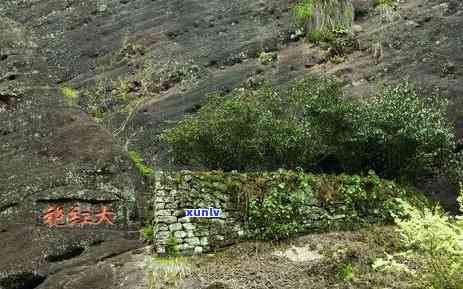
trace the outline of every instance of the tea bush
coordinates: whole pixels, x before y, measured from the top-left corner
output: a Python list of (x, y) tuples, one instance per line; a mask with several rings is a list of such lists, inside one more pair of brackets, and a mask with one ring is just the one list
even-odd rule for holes
[(407, 82), (394, 86), (386, 86), (374, 97), (365, 102), (345, 99), (339, 82), (327, 77), (311, 78), (294, 82), (286, 88), (277, 88), (267, 85), (259, 90), (237, 91), (226, 97), (215, 95), (193, 116), (188, 116), (174, 127), (164, 131), (160, 138), (168, 144), (172, 156), (177, 163), (205, 167), (209, 169), (237, 170), (274, 169), (283, 168), (290, 169), (301, 168), (308, 171), (363, 173), (373, 170), (381, 177), (394, 178), (404, 176), (412, 180), (418, 175), (431, 173), (444, 167), (452, 153), (454, 145), (452, 125), (445, 119), (446, 101), (436, 96), (425, 98), (417, 94), (415, 88)]
[(325, 150), (322, 135), (330, 132), (315, 123), (308, 122), (305, 116), (308, 105), (318, 111), (318, 119), (333, 123), (330, 117), (338, 113), (332, 108), (325, 112), (323, 106), (333, 106), (341, 102), (337, 99), (340, 94), (339, 84), (329, 78), (316, 79), (311, 79), (297, 83), (286, 91), (277, 89), (268, 85), (258, 91), (237, 92), (226, 99), (217, 95), (212, 96), (207, 104), (201, 108), (196, 116), (186, 118), (175, 127), (164, 132), (160, 137), (169, 144), (175, 160), (179, 162), (200, 164), (213, 169), (220, 168), (226, 170), (236, 169), (240, 170), (265, 167), (276, 169), (280, 167), (293, 168), (300, 165), (312, 163), (316, 161), (317, 156)]
[(447, 158), (452, 155), (452, 150), (454, 146), (454, 131), (450, 122), (446, 120), (447, 100), (437, 96), (426, 97), (417, 95), (415, 88), (409, 82), (404, 82), (396, 86), (383, 87), (377, 95), (368, 102), (359, 107), (356, 114), (352, 115), (352, 133), (345, 143), (344, 150), (347, 154), (344, 161), (351, 168), (357, 168), (368, 167), (386, 177), (408, 176), (413, 178), (420, 174), (430, 173), (437, 168), (443, 168)]

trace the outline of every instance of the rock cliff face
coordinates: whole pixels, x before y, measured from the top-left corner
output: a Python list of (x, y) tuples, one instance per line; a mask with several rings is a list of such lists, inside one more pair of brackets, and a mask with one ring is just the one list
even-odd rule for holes
[(121, 227), (127, 226), (137, 218), (137, 179), (132, 170), (130, 162), (111, 135), (96, 124), (77, 108), (69, 105), (57, 87), (48, 77), (46, 58), (41, 55), (36, 40), (27, 28), (8, 18), (0, 17), (0, 34), (2, 38), (0, 44), (1, 65), (0, 72), (0, 181), (0, 237), (2, 245), (0, 249), (0, 288), (33, 288), (42, 282), (50, 272), (60, 270), (52, 267), (53, 263), (79, 255), (85, 248), (115, 238), (123, 251), (140, 245), (135, 241), (124, 240), (125, 233), (108, 225), (102, 229), (89, 228), (83, 229), (77, 227), (59, 230), (47, 227), (42, 220), (44, 206), (57, 203), (68, 205), (80, 202), (113, 206)]
[[(158, 95), (150, 99), (138, 108), (129, 132), (119, 136), (130, 135), (133, 145), (144, 154), (145, 160), (155, 162), (157, 150), (153, 146), (153, 134), (157, 133), (159, 124), (162, 120), (177, 119), (186, 113), (194, 111), (206, 98), (207, 93), (215, 91), (229, 91), (234, 88), (259, 82), (266, 78), (284, 82), (301, 75), (302, 61), (298, 49), (294, 55), (282, 56), (278, 66), (263, 66), (257, 58), (262, 51), (277, 51), (289, 45), (291, 36), (295, 30), (290, 19), (290, 6), (293, 1), (218, 1), (188, 1), (138, 0), (134, 1), (35, 1), (31, 2), (9, 1), (0, 5), (4, 14), (30, 28), (36, 35), (38, 44), (43, 50), (47, 60), (49, 74), (54, 83), (59, 83), (77, 88), (92, 87), (97, 80), (126, 78), (138, 72), (143, 63), (152, 65), (154, 77), (161, 78), (164, 70), (175, 73), (181, 70), (194, 70), (194, 75), (184, 75), (167, 80)], [(105, 120), (116, 118), (113, 129), (119, 126), (118, 115), (111, 115)], [(142, 53), (131, 53), (134, 47), (140, 49)], [(193, 79), (186, 84), (186, 78)]]
[[(34, 288), (52, 274), (56, 274), (38, 288), (77, 288), (79, 284), (67, 285), (56, 276), (86, 275), (85, 266), (93, 265), (107, 257), (140, 246), (137, 241), (126, 240), (126, 233), (109, 228), (96, 231), (83, 229), (55, 230), (36, 225), (39, 207), (52, 202), (103, 204), (123, 203), (119, 215), (126, 223), (138, 219), (141, 199), (142, 183), (133, 170), (122, 143), (139, 150), (149, 163), (164, 166), (154, 139), (163, 120), (176, 120), (200, 107), (209, 92), (218, 91), (226, 93), (235, 88), (257, 86), (265, 80), (280, 84), (307, 74), (330, 73), (344, 80), (347, 96), (369, 97), (378, 83), (399, 81), (407, 77), (425, 92), (439, 91), (451, 98), (450, 116), (462, 132), (463, 55), (460, 50), (463, 43), (463, 6), (459, 0), (411, 0), (401, 5), (401, 17), (385, 25), (369, 0), (353, 0), (356, 11), (357, 34), (360, 49), (347, 57), (342, 64), (331, 63), (319, 49), (299, 39), (291, 17), (291, 7), (296, 0), (208, 0), (88, 0), (5, 0), (0, 2), (0, 244), (7, 244), (0, 248), (0, 288)], [(159, 91), (138, 106), (124, 132), (114, 137), (111, 132), (127, 119), (126, 112), (116, 112), (103, 116), (105, 128), (86, 113), (84, 107), (71, 101), (59, 87), (72, 87), (80, 91), (94, 87), (99, 79), (130, 79), (137, 87), (136, 76), (148, 62), (151, 68), (151, 80), (162, 78)], [(112, 271), (105, 266), (95, 273), (100, 280), (87, 288), (104, 288)], [(76, 256), (89, 247), (99, 252), (95, 258), (80, 257), (64, 260)], [(273, 60), (268, 63), (259, 58), (261, 52), (271, 52)], [(440, 184), (433, 191), (442, 193), (447, 186)], [(381, 47), (381, 55), (374, 47)]]
[[(333, 73), (345, 82), (347, 95), (366, 98), (373, 93), (377, 83), (394, 82), (408, 77), (427, 93), (437, 89), (452, 98), (451, 118), (460, 124), (462, 117), (460, 96), (462, 92), (459, 46), (462, 40), (459, 32), (462, 28), (461, 3), (455, 0), (408, 1), (401, 6), (400, 16), (391, 23), (383, 21), (385, 16), (374, 10), (372, 0), (353, 0), (360, 49), (347, 57), (342, 65), (333, 64), (316, 48), (300, 40), (292, 16), (291, 8), (295, 0), (246, 1), (192, 0), (187, 1), (139, 0), (60, 1), (56, 0), (30, 1), (8, 1), (0, 2), (0, 13), (26, 26), (36, 37), (37, 46), (42, 49), (52, 82), (80, 89), (93, 87), (97, 81), (131, 78), (131, 89), (136, 90), (142, 80), (134, 76), (148, 66), (151, 82), (161, 78), (160, 92), (147, 98), (138, 107), (125, 131), (117, 136), (141, 152), (150, 164), (165, 165), (159, 159), (159, 148), (152, 143), (162, 121), (179, 119), (186, 113), (194, 112), (204, 101), (208, 93), (218, 91), (226, 93), (234, 88), (257, 86), (265, 80), (281, 84), (309, 73)], [(104, 122), (113, 130), (119, 128), (126, 118), (125, 111), (105, 115)], [(268, 64), (259, 59), (260, 52), (273, 52), (276, 60)], [(100, 105), (106, 109), (115, 100), (107, 100)]]

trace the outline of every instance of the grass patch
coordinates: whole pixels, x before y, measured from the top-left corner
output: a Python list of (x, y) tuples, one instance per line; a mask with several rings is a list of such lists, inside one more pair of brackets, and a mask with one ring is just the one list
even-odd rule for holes
[(347, 281), (351, 281), (354, 277), (353, 267), (352, 263), (348, 262), (350, 263), (343, 264), (340, 268), (336, 275), (340, 280)]
[(79, 96), (77, 90), (71, 87), (66, 86), (62, 86), (61, 88), (61, 92), (66, 101), (71, 105), (76, 105), (79, 99)]
[(294, 20), (297, 26), (304, 30), (305, 34), (313, 37), (316, 35), (323, 35), (335, 30), (338, 27), (345, 27), (349, 32), (351, 29), (354, 17), (354, 10), (350, 1), (344, 0), (302, 0), (293, 7)]
[(189, 262), (187, 258), (181, 257), (169, 258), (153, 257), (149, 259), (145, 269), (147, 272), (148, 289), (158, 289), (177, 288), (188, 273), (190, 269), (188, 264)]

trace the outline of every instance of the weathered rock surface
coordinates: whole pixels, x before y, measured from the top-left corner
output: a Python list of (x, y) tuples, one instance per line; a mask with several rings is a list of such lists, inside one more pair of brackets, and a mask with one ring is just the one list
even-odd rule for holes
[(63, 203), (88, 202), (92, 203), (117, 204), (117, 220), (122, 229), (138, 218), (137, 203), (137, 180), (129, 160), (112, 136), (90, 119), (77, 108), (70, 105), (48, 76), (46, 60), (41, 54), (36, 40), (27, 28), (7, 17), (0, 17), (0, 60), (0, 229), (0, 288), (34, 288), (45, 280), (47, 276), (57, 270), (53, 266), (56, 262), (77, 256), (96, 244), (111, 240), (115, 244), (106, 250), (109, 255), (140, 246), (139, 242), (125, 240), (126, 232), (110, 225), (102, 225), (101, 229), (94, 227), (50, 228), (41, 223), (43, 214), (40, 205), (58, 202)]
[[(461, 3), (453, 0), (409, 1), (401, 7), (401, 18), (392, 24), (380, 23), (371, 0), (354, 0), (353, 4), (357, 11), (365, 11), (369, 16), (356, 20), (366, 29), (358, 35), (363, 48), (361, 52), (355, 53), (342, 65), (332, 65), (328, 63), (320, 68), (312, 66), (319, 61), (306, 61), (315, 51), (301, 42), (292, 42), (291, 36), (297, 33), (291, 17), (291, 6), (295, 1), (205, 1), (197, 0), (182, 1), (142, 0), (120, 1), (67, 1), (49, 0), (24, 2), (11, 0), (0, 3), (0, 12), (31, 29), (37, 36), (37, 45), (43, 48), (48, 66), (48, 74), (55, 83), (66, 83), (77, 88), (91, 84), (95, 79), (125, 77), (133, 72), (134, 66), (122, 51), (126, 51), (129, 45), (139, 47), (143, 52), (138, 58), (148, 59), (159, 67), (175, 62), (177, 67), (194, 65), (201, 72), (194, 84), (181, 90), (176, 80), (169, 84), (158, 99), (154, 99), (139, 108), (134, 120), (132, 143), (142, 150), (147, 160), (153, 162), (157, 159), (152, 136), (156, 132), (160, 121), (180, 118), (186, 112), (194, 112), (205, 99), (207, 93), (218, 90), (227, 92), (237, 87), (255, 84), (264, 79), (280, 83), (302, 76), (306, 73), (326, 72), (335, 74), (349, 83), (357, 83), (360, 78), (368, 80), (348, 92), (355, 97), (369, 95), (377, 82), (400, 80), (406, 75), (425, 89), (437, 85), (454, 98), (462, 91), (458, 83), (460, 54), (456, 52), (461, 42)], [(257, 58), (261, 51), (277, 51), (278, 60), (271, 65), (263, 66)], [(383, 56), (379, 65), (372, 65), (374, 39), (382, 42)], [(411, 19), (418, 23), (418, 27), (403, 25)]]
[[(93, 86), (96, 79), (124, 77), (133, 74), (138, 62), (148, 59), (159, 67), (166, 65), (194, 67), (199, 71), (193, 83), (183, 87), (177, 78), (169, 81), (158, 96), (138, 108), (132, 123), (120, 137), (142, 152), (145, 159), (153, 164), (166, 165), (160, 160), (160, 149), (153, 140), (163, 120), (175, 120), (197, 109), (206, 98), (207, 93), (218, 90), (226, 93), (237, 87), (256, 87), (266, 79), (281, 84), (309, 73), (330, 73), (345, 81), (348, 96), (369, 97), (378, 83), (399, 81), (407, 77), (428, 94), (436, 89), (451, 98), (450, 116), (458, 125), (458, 136), (463, 136), (462, 83), (463, 6), (459, 0), (414, 0), (401, 4), (401, 17), (394, 23), (381, 23), (369, 0), (352, 1), (358, 11), (363, 11), (357, 21), (363, 29), (357, 32), (361, 49), (346, 57), (345, 62), (337, 65), (324, 60), (317, 48), (300, 41), (290, 17), (290, 5), (296, 1), (194, 0), (88, 0), (38, 0), (32, 1), (0, 0), (0, 245), (0, 288), (33, 288), (42, 283), (41, 288), (70, 288), (78, 283), (87, 284), (85, 278), (94, 279), (89, 288), (97, 288), (112, 275), (105, 264), (92, 275), (83, 267), (89, 260), (59, 272), (53, 269), (65, 259), (78, 259), (100, 243), (120, 244), (125, 250), (114, 249), (113, 255), (140, 244), (124, 240), (126, 233), (112, 230), (57, 230), (35, 225), (38, 205), (54, 200), (121, 202), (128, 205), (122, 214), (127, 219), (137, 219), (136, 201), (138, 181), (121, 147), (111, 135), (62, 95), (56, 83), (79, 88)], [(143, 53), (134, 60), (126, 57), (127, 44), (142, 47)], [(258, 57), (262, 51), (277, 53), (275, 61), (263, 66)], [(453, 195), (444, 182), (432, 188), (436, 193)], [(77, 279), (66, 285), (55, 274), (66, 274), (66, 280)], [(380, 56), (374, 48), (379, 41), (382, 48)]]
[[(227, 92), (238, 87), (254, 87), (267, 80), (282, 84), (308, 73), (333, 73), (346, 82), (347, 94), (356, 97), (367, 97), (374, 93), (377, 83), (397, 81), (407, 77), (428, 93), (437, 88), (452, 98), (451, 115), (456, 122), (462, 119), (460, 96), (462, 91), (460, 66), (462, 61), (460, 52), (462, 23), (460, 2), (453, 0), (409, 1), (401, 5), (400, 16), (395, 23), (382, 23), (372, 0), (353, 0), (353, 6), (362, 15), (356, 20), (364, 29), (358, 33), (361, 50), (347, 57), (342, 65), (335, 65), (318, 57), (318, 50), (292, 37), (297, 34), (291, 15), (293, 0), (247, 1), (194, 0), (184, 1), (142, 0), (120, 1), (113, 0), (71, 1), (48, 0), (36, 1), (11, 1), (0, 2), (0, 12), (31, 29), (37, 36), (37, 45), (43, 49), (48, 66), (48, 73), (53, 81), (79, 88), (91, 86), (96, 79), (125, 77), (134, 73), (141, 62), (149, 60), (158, 71), (167, 66), (173, 66), (172, 70), (195, 67), (195, 80), (186, 86), (176, 77), (167, 83), (158, 97), (147, 101), (139, 108), (126, 132), (118, 135), (143, 153), (144, 158), (151, 164), (164, 165), (159, 148), (152, 137), (160, 132), (159, 124), (165, 120), (175, 120), (198, 109), (208, 93), (215, 91)], [(262, 65), (258, 58), (262, 51), (277, 52), (277, 60), (268, 65)], [(374, 65), (375, 42), (380, 42), (382, 50), (378, 64)], [(117, 114), (107, 117), (114, 121), (113, 126), (118, 127), (125, 118)], [(144, 52), (127, 57), (127, 49), (135, 47)], [(410, 20), (416, 22), (418, 26), (405, 25)]]
[[(131, 144), (141, 151), (146, 160), (152, 163), (157, 159), (158, 146), (153, 145), (153, 136), (158, 132), (160, 121), (180, 118), (187, 112), (192, 112), (205, 100), (208, 93), (215, 91), (228, 91), (239, 86), (256, 85), (266, 78), (284, 82), (301, 75), (303, 65), (296, 66), (303, 63), (299, 48), (287, 55), (283, 55), (274, 65), (262, 65), (257, 58), (262, 51), (277, 51), (290, 44), (290, 37), (296, 29), (290, 20), (292, 0), (246, 1), (241, 0), (227, 1), (216, 0), (210, 1), (195, 0), (185, 1), (144, 0), (128, 1), (70, 1), (48, 0), (30, 2), (10, 1), (0, 4), (4, 14), (31, 28), (38, 37), (38, 45), (44, 49), (50, 75), (55, 83), (65, 83), (77, 88), (91, 86), (96, 79), (125, 77), (133, 72), (143, 59), (147, 60), (160, 70), (165, 66), (172, 66), (176, 69), (195, 66), (199, 72), (193, 83), (181, 90), (177, 79), (169, 83), (158, 99), (152, 99), (139, 108), (129, 132), (119, 136), (131, 138)], [(129, 59), (122, 52), (129, 47), (141, 47), (144, 55)], [(114, 126), (118, 127), (122, 120), (115, 116)]]

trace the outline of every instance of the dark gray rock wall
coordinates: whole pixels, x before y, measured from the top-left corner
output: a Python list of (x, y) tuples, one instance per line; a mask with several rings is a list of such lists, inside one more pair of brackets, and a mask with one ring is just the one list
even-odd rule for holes
[[(137, 208), (137, 187), (139, 182), (129, 159), (111, 135), (93, 121), (77, 107), (70, 105), (48, 76), (46, 58), (41, 54), (35, 36), (26, 28), (16, 21), (0, 16), (0, 60), (0, 244), (0, 288), (33, 288), (45, 280), (46, 276), (53, 273), (51, 267), (52, 263), (77, 256), (87, 248), (107, 240), (118, 240), (124, 242), (127, 226), (134, 222), (139, 215)], [(114, 207), (117, 216), (113, 220), (116, 225), (96, 225), (57, 227), (50, 228), (43, 223), (44, 205), (57, 203), (71, 205), (77, 202), (86, 202)], [(134, 242), (132, 248), (141, 244)], [(63, 215), (60, 219), (65, 220), (67, 216)]]

